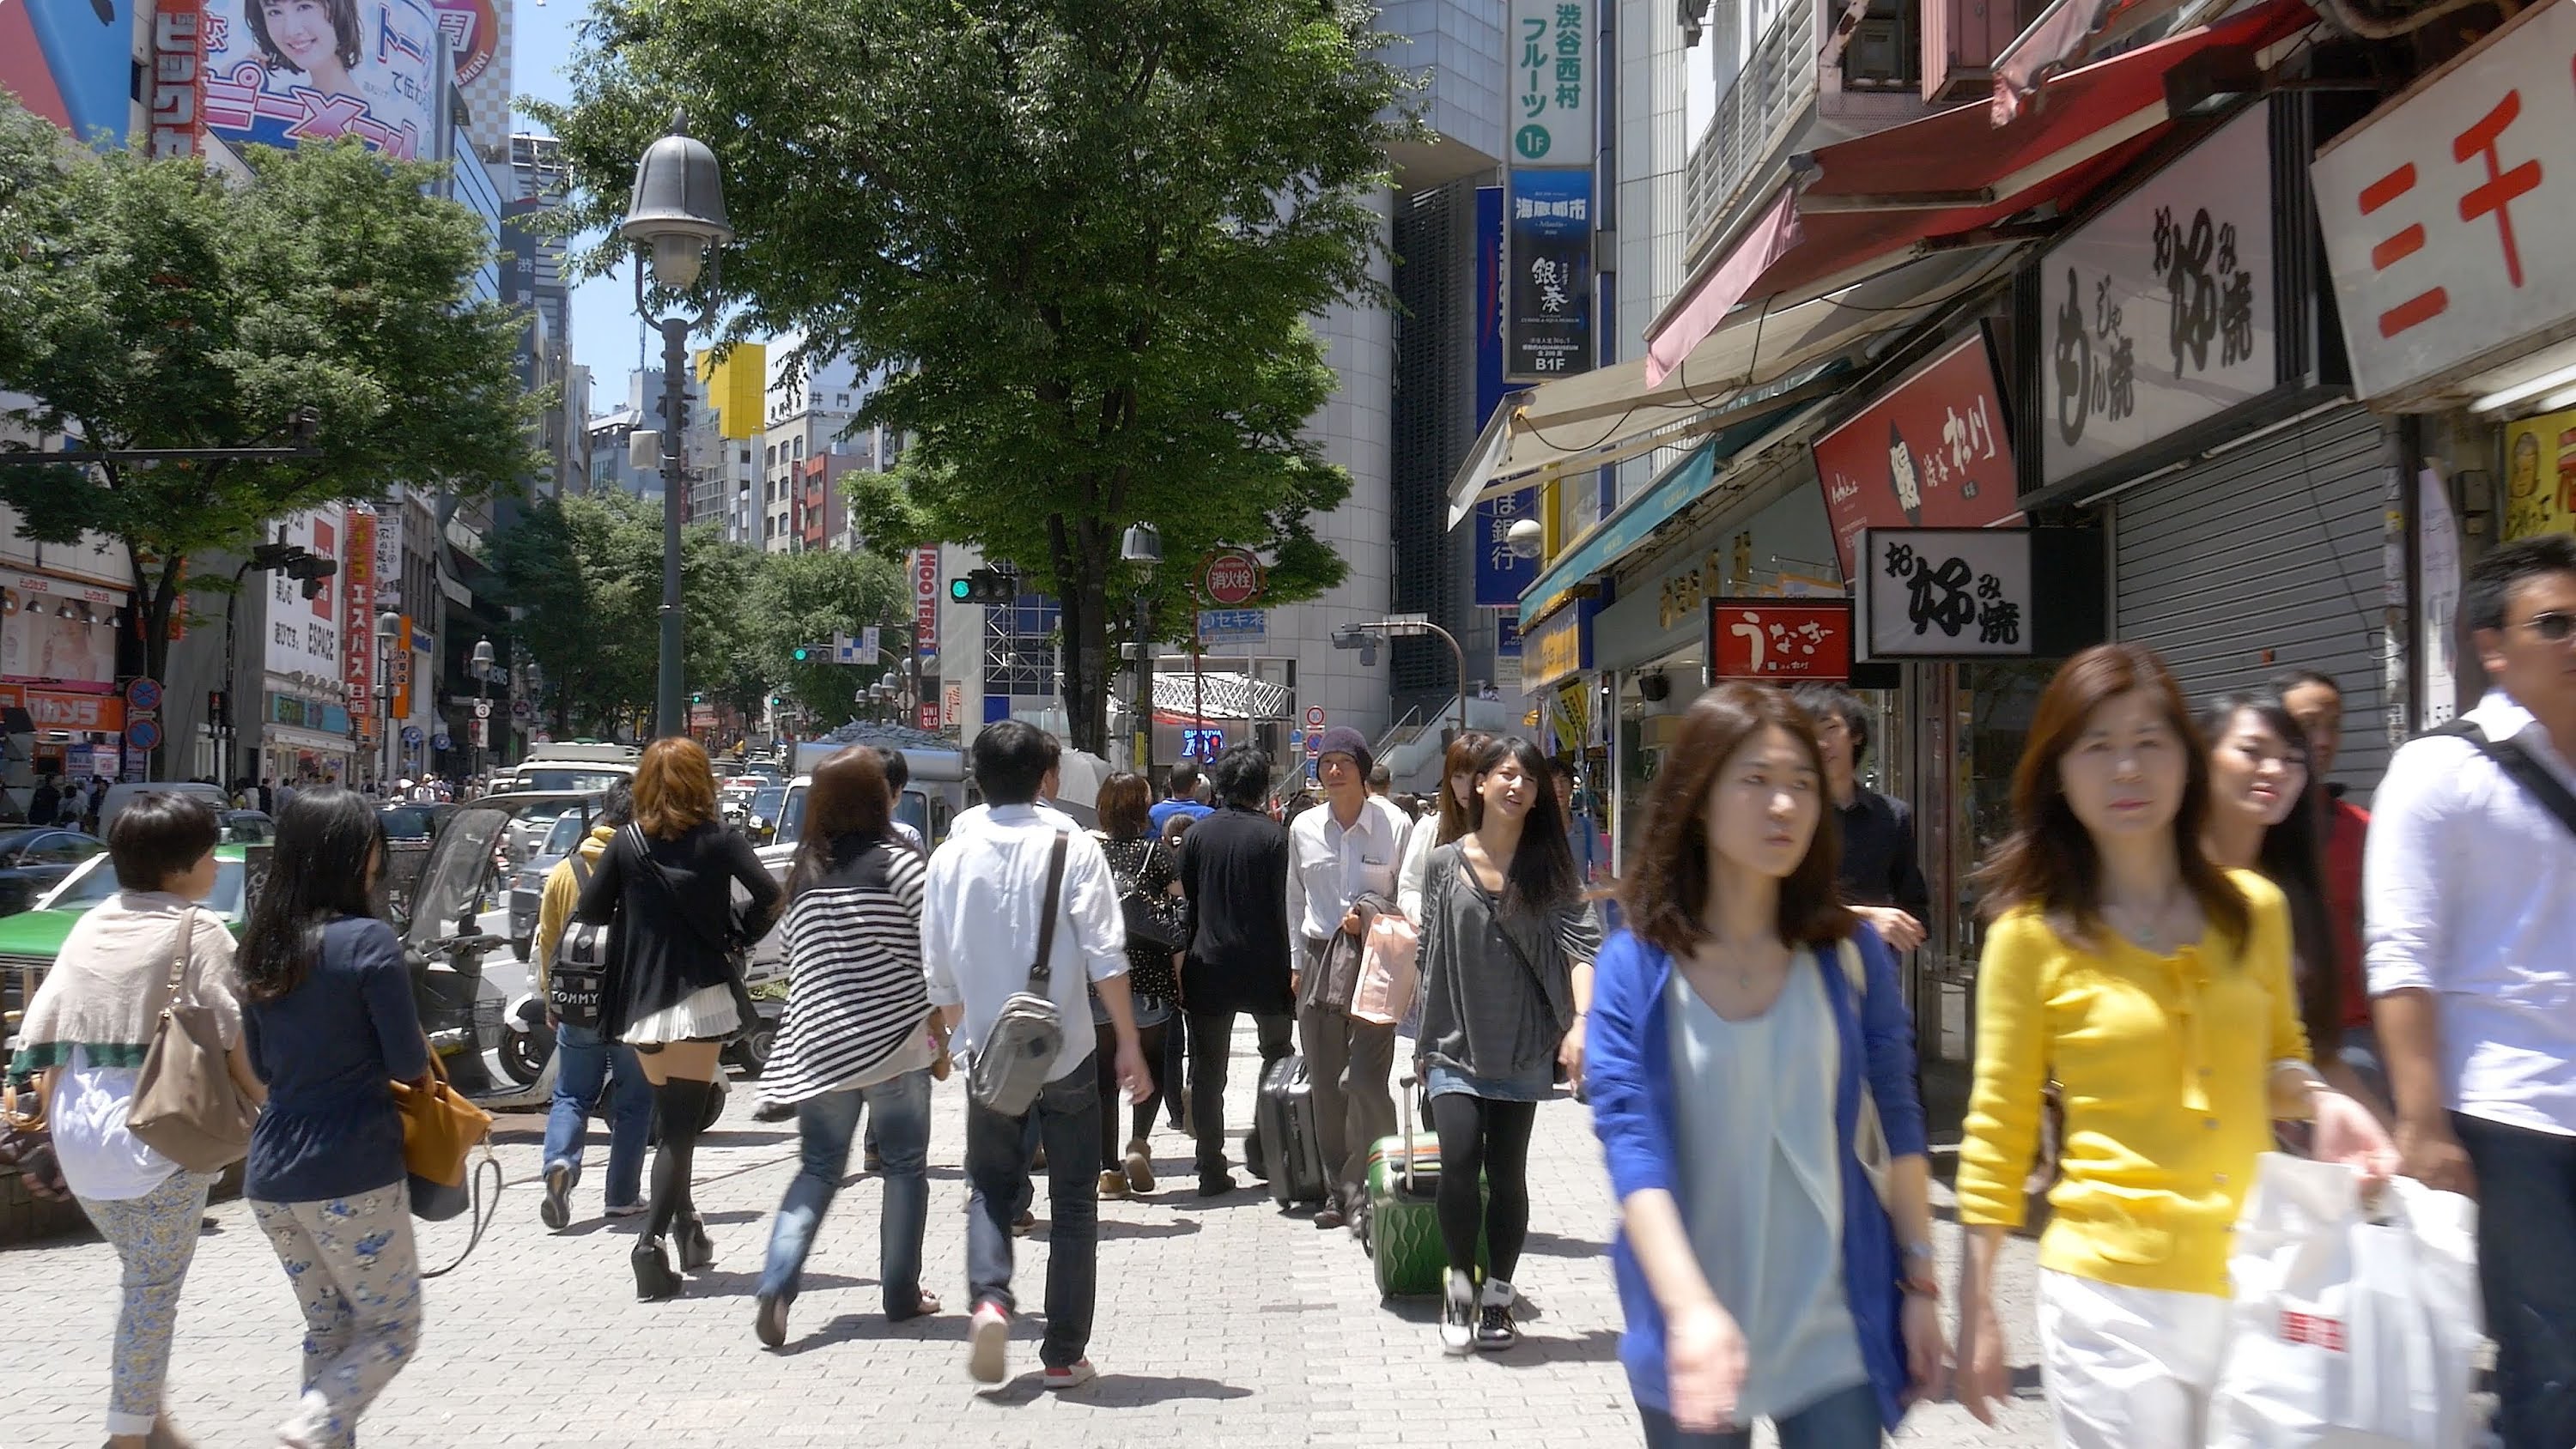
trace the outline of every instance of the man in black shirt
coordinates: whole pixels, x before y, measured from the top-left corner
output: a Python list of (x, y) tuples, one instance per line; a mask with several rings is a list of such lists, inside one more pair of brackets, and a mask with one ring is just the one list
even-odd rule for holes
[(1859, 786), (1856, 775), (1868, 747), (1868, 714), (1859, 699), (1847, 690), (1829, 686), (1806, 686), (1794, 696), (1816, 721), (1828, 792), (1838, 812), (1843, 842), (1839, 877), (1847, 902), (1898, 952), (1915, 950), (1924, 943), (1929, 905), (1928, 886), (1919, 866), (1910, 808), (1906, 804)]
[(1290, 862), (1289, 833), (1262, 810), (1271, 768), (1265, 752), (1247, 745), (1228, 749), (1211, 769), (1221, 807), (1192, 826), (1182, 841), (1177, 868), (1188, 912), (1182, 980), (1190, 1058), (1190, 1111), (1200, 1195), (1216, 1196), (1237, 1186), (1227, 1169), (1223, 1102), (1235, 1019), (1239, 1012), (1253, 1015), (1263, 1067), (1292, 1053), (1293, 1004), (1290, 970), (1290, 933), (1284, 889)]

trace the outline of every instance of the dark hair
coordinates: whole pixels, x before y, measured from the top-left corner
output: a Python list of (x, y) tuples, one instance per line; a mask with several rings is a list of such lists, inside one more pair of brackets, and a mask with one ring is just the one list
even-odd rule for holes
[(1390, 766), (1383, 762), (1377, 762), (1372, 764), (1367, 774), (1366, 781), (1367, 787), (1374, 792), (1390, 792), (1393, 781), (1393, 774)]
[(1577, 773), (1572, 762), (1562, 757), (1551, 757), (1548, 762), (1549, 772), (1553, 777), (1570, 783), (1576, 781)]
[(999, 807), (1034, 803), (1048, 773), (1057, 767), (1061, 749), (1051, 735), (1022, 720), (1006, 719), (986, 726), (972, 744), (972, 770), (978, 787), (989, 802)]
[[(1707, 815), (1714, 780), (1740, 750), (1770, 728), (1785, 731), (1821, 776), (1825, 765), (1811, 716), (1784, 691), (1737, 681), (1703, 694), (1685, 711), (1665, 764), (1650, 786), (1636, 862), (1621, 885), (1621, 904), (1636, 934), (1676, 958), (1696, 950), (1705, 939), (1711, 853)], [(1840, 845), (1838, 816), (1820, 806), (1817, 826), (1804, 857), (1780, 884), (1776, 928), (1782, 942), (1803, 946), (1838, 941), (1852, 934), (1855, 919), (1841, 901), (1838, 884)]]
[(1150, 814), (1152, 797), (1150, 785), (1142, 775), (1123, 771), (1109, 775), (1099, 788), (1093, 804), (1101, 831), (1111, 838), (1120, 840), (1142, 838), (1152, 833)]
[(247, 916), (237, 958), (237, 971), (250, 1001), (273, 1002), (296, 991), (318, 958), (325, 926), (341, 917), (365, 917), (372, 913), (369, 862), (381, 859), (385, 837), (379, 811), (361, 794), (335, 785), (301, 789), (279, 814), (268, 869)]
[(1199, 818), (1187, 812), (1177, 811), (1168, 815), (1159, 836), (1167, 846), (1177, 848), (1182, 838)]
[(836, 751), (815, 766), (811, 775), (804, 827), (788, 874), (787, 889), (791, 898), (817, 886), (832, 869), (845, 862), (867, 844), (883, 841), (890, 833), (891, 799), (879, 750), (860, 745)]
[(2313, 768), (2314, 746), (2277, 692), (2269, 691), (2224, 694), (2203, 709), (2199, 724), (2213, 751), (2240, 713), (2250, 712), (2309, 761), (2303, 794), (2281, 822), (2266, 829), (2255, 867), (2286, 895), (2291, 918), (2294, 974), (2301, 1014), (2314, 1053), (2329, 1054), (2341, 1032), (2340, 965), (2326, 901), (2321, 823), (2326, 819), (2324, 784)]
[(1472, 829), (1471, 806), (1458, 801), (1451, 779), (1459, 773), (1478, 773), (1478, 762), (1492, 742), (1493, 736), (1473, 730), (1457, 735), (1444, 751), (1438, 797), (1439, 828), (1434, 844), (1451, 843)]
[(1195, 761), (1185, 759), (1175, 764), (1170, 771), (1167, 780), (1168, 798), (1181, 799), (1193, 795), (1201, 780), (1200, 770)]
[[(363, 56), (364, 32), (355, 0), (321, 0), (334, 34), (334, 53), (344, 68), (355, 69)], [(244, 0), (244, 16), (252, 31), (255, 42), (269, 66), (301, 74), (304, 69), (288, 58), (270, 36), (267, 26), (263, 0)]]
[(2209, 922), (2232, 941), (2244, 941), (2250, 928), (2250, 908), (2225, 873), (2207, 858), (2201, 843), (2210, 797), (2208, 751), (2175, 678), (2156, 651), (2139, 643), (2110, 643), (2085, 649), (2060, 668), (2040, 698), (2014, 778), (2012, 797), (2014, 828), (1976, 873), (1989, 920), (2022, 904), (2037, 908), (2084, 938), (2099, 938), (2103, 928), (2099, 905), (2099, 855), (2089, 830), (2077, 819), (2065, 797), (2060, 765), (2081, 738), (2092, 713), (2115, 697), (2138, 690), (2152, 694), (2185, 752), (2185, 787), (2172, 827), (2179, 874)]
[(615, 829), (622, 828), (634, 819), (634, 796), (632, 786), (625, 778), (615, 780), (602, 792), (593, 823)]
[(1856, 769), (1866, 757), (1870, 742), (1870, 725), (1868, 711), (1856, 694), (1842, 687), (1823, 684), (1801, 685), (1792, 692), (1792, 700), (1820, 722), (1828, 711), (1841, 719), (1851, 740), (1851, 764)]
[(636, 823), (644, 834), (662, 840), (676, 840), (694, 828), (717, 821), (717, 800), (711, 761), (702, 747), (689, 737), (673, 736), (655, 740), (645, 748), (632, 782)]
[(108, 827), (108, 846), (115, 878), (123, 889), (137, 891), (160, 891), (169, 877), (187, 872), (220, 842), (221, 826), (215, 810), (197, 795), (153, 791), (142, 793), (130, 800)]
[(2471, 630), (2499, 630), (2505, 627), (2510, 594), (2524, 582), (2551, 573), (2576, 574), (2576, 537), (2558, 533), (2544, 533), (2503, 544), (2476, 561), (2467, 571), (2462, 586), (2460, 610)]
[[(1535, 915), (1581, 901), (1582, 889), (1566, 837), (1566, 823), (1551, 788), (1534, 789), (1532, 803), (1507, 871), (1502, 904), (1504, 911)], [(1534, 743), (1516, 735), (1493, 738), (1478, 758), (1477, 783), (1507, 762), (1516, 763), (1533, 783), (1547, 778), (1548, 760)], [(1482, 828), (1484, 810), (1481, 789), (1474, 798), (1471, 828)]]
[(2323, 687), (2331, 691), (2341, 700), (2343, 693), (2342, 686), (2334, 677), (2321, 671), (2307, 668), (2296, 668), (2278, 674), (2269, 682), (2268, 689), (2275, 695), (2284, 696), (2296, 689), (2304, 687)]
[(1259, 808), (1268, 789), (1271, 764), (1265, 752), (1249, 743), (1227, 748), (1212, 765), (1212, 782), (1217, 795), (1222, 802), (1250, 808)]
[(879, 758), (885, 784), (889, 794), (900, 794), (909, 781), (909, 765), (901, 750), (885, 746), (872, 747)]

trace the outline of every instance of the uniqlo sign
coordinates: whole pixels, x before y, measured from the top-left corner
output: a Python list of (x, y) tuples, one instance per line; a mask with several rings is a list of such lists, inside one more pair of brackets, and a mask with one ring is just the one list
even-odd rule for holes
[(1801, 601), (1732, 598), (1708, 600), (1708, 657), (1711, 681), (1742, 680), (1794, 682), (1848, 680), (1853, 656), (1853, 613), (1849, 601)]
[(2576, 320), (2576, 95), (2576, 3), (2545, 3), (2526, 10), (2473, 50), (2332, 143), (2313, 164), (2314, 191), (2358, 391), (2365, 400), (2415, 389), (2516, 341)]

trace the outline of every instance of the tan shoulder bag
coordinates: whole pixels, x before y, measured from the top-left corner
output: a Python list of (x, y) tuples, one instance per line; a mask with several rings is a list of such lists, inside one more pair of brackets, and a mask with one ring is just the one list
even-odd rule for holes
[(128, 1115), (128, 1129), (137, 1138), (189, 1172), (218, 1172), (246, 1157), (258, 1109), (235, 1082), (214, 1010), (195, 1001), (193, 992), (181, 1001), (199, 912), (184, 907), (165, 995)]

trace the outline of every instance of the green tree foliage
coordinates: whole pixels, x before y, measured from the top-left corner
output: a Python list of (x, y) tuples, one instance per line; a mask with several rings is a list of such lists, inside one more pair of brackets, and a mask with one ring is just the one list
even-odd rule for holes
[(862, 479), (853, 498), (864, 533), (882, 549), (946, 539), (1016, 564), (1061, 601), (1074, 743), (1103, 747), (1107, 680), (1137, 581), (1117, 556), (1128, 523), (1155, 522), (1173, 563), (1152, 582), (1165, 635), (1182, 630), (1189, 559), (1222, 542), (1256, 547), (1269, 561), (1272, 603), (1310, 597), (1340, 580), (1345, 566), (1308, 523), (1346, 498), (1350, 480), (1303, 435), (1334, 383), (1306, 319), (1342, 298), (1385, 299), (1370, 270), (1383, 244), (1387, 144), (1417, 134), (1395, 111), (1409, 84), (1383, 61), (1369, 8), (1343, 0), (600, 0), (574, 68), (576, 104), (537, 111), (557, 131), (581, 189), (568, 222), (598, 227), (622, 214), (636, 158), (679, 106), (719, 155), (738, 245), (694, 300), (728, 310), (735, 337), (800, 330), (806, 359), (839, 355), (896, 372), (863, 415), (913, 436), (900, 469)]
[(86, 150), (0, 94), (0, 321), (0, 388), (35, 400), (0, 415), (35, 432), (68, 432), (94, 450), (277, 447), (288, 443), (296, 410), (315, 411), (319, 456), (285, 461), (195, 461), (77, 468), (0, 462), (0, 499), (16, 510), (25, 535), (53, 543), (106, 534), (129, 548), (149, 674), (165, 678), (169, 632), (192, 556), (246, 552), (281, 515), (335, 499), (377, 497), (399, 482), (480, 494), (544, 470), (528, 433), (537, 411), (514, 372), (521, 321), (505, 306), (470, 299), (469, 280), (492, 252), (485, 225), (465, 207), (426, 194), (436, 168), (389, 162), (350, 143), (249, 151), (247, 180), (222, 178), (199, 160)]
[(880, 626), (885, 648), (899, 651), (910, 634), (900, 626), (909, 608), (904, 577), (896, 564), (874, 555), (843, 552), (808, 552), (764, 556), (745, 611), (752, 657), (771, 667), (771, 680), (828, 727), (856, 714), (855, 693), (881, 677), (885, 666), (841, 665), (823, 659), (797, 663), (792, 655), (798, 645), (829, 644), (837, 633), (857, 638), (866, 626)]

